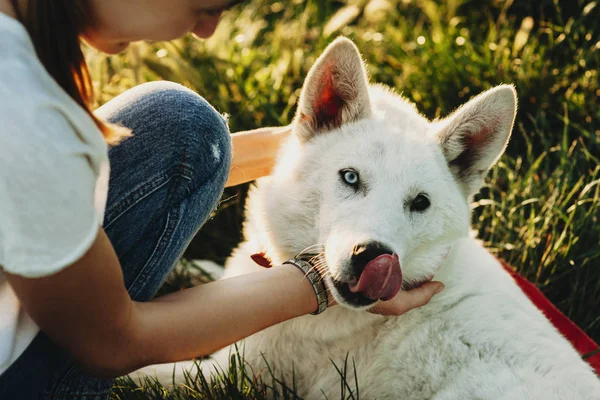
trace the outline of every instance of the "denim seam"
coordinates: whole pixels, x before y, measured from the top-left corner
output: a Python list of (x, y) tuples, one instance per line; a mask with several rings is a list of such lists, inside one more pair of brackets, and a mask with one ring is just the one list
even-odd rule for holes
[(148, 259), (145, 265), (141, 268), (140, 272), (132, 282), (128, 291), (131, 297), (133, 298), (139, 294), (144, 285), (139, 283), (145, 281), (160, 258), (160, 256), (155, 259), (155, 255), (168, 245), (176, 228), (179, 224), (179, 208), (182, 204), (179, 204), (167, 212), (167, 220), (165, 224), (165, 227), (159, 238), (155, 247)]
[[(147, 182), (129, 192), (119, 203), (115, 205), (105, 219), (109, 221), (104, 227), (105, 231), (109, 227), (131, 208), (170, 182), (175, 177), (180, 177), (192, 182), (192, 178), (189, 176), (184, 174), (176, 173), (171, 174), (167, 172), (158, 175), (152, 178)], [(191, 169), (187, 168), (187, 164), (181, 164), (186, 171)]]
[[(170, 177), (169, 177), (168, 173), (160, 173), (144, 183), (133, 189), (124, 195), (122, 200), (116, 203), (109, 211), (107, 207), (106, 219), (111, 221), (103, 227), (106, 229), (123, 214), (133, 206), (138, 203), (139, 197), (144, 198), (167, 183)], [(110, 190), (110, 180), (109, 182), (109, 192)]]
[[(153, 251), (146, 264), (141, 269), (139, 273), (132, 282), (128, 292), (132, 298), (137, 295), (143, 286), (139, 284), (145, 280), (158, 260), (154, 260), (154, 255), (161, 249), (167, 246), (170, 242), (176, 229), (180, 222), (179, 220), (180, 208), (188, 197), (198, 190), (200, 190), (208, 184), (217, 179), (218, 173), (193, 190), (188, 187), (186, 187), (188, 195), (185, 197), (174, 207), (167, 213), (167, 221), (163, 230)], [(169, 225), (173, 219), (173, 227), (169, 230)], [(218, 206), (218, 203), (215, 207), (215, 210)]]

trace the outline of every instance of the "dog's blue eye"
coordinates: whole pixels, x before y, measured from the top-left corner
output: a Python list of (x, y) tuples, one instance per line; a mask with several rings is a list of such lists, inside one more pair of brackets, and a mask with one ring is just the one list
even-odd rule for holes
[(358, 186), (359, 180), (359, 176), (357, 172), (353, 170), (349, 169), (345, 169), (340, 171), (340, 175), (343, 181), (347, 184), (354, 187)]
[(428, 198), (425, 194), (421, 193), (422, 194), (417, 195), (412, 201), (410, 205), (410, 210), (413, 211), (422, 212), (429, 208), (431, 203), (430, 202)]

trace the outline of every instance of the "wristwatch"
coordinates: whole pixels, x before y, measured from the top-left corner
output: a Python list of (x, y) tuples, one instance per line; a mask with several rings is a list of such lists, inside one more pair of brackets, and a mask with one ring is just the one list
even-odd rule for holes
[(292, 265), (302, 270), (305, 276), (311, 284), (312, 287), (315, 293), (318, 305), (317, 309), (310, 314), (317, 315), (325, 311), (328, 305), (328, 295), (326, 286), (322, 276), (313, 264), (318, 258), (318, 254), (306, 253), (302, 253), (282, 263)]

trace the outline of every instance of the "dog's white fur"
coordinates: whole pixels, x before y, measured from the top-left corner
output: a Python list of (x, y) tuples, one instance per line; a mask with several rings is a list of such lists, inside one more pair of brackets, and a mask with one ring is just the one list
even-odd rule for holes
[[(410, 103), (383, 86), (369, 85), (360, 54), (352, 42), (340, 37), (321, 56), (306, 79), (293, 128), (295, 135), (282, 147), (273, 176), (261, 179), (248, 198), (244, 241), (227, 262), (224, 278), (260, 270), (249, 255), (264, 251), (276, 266), (311, 245), (324, 244), (328, 273), (325, 279), (340, 305), (329, 309), (322, 315), (301, 317), (262, 331), (244, 340), (245, 358), (258, 372), (267, 360), (273, 370), (291, 382), (293, 369), (299, 394), (307, 399), (339, 397), (340, 376), (331, 363), (342, 364), (347, 354), (355, 362), (362, 399), (600, 399), (600, 381), (570, 345), (524, 295), (494, 257), (469, 235), (470, 216), (469, 201), (480, 187), (487, 172), (503, 152), (511, 132), (516, 112), (516, 98), (513, 86), (502, 85), (477, 96), (444, 120), (431, 122), (422, 117)], [(363, 307), (350, 307), (332, 283), (334, 278), (342, 282), (351, 276), (349, 260), (354, 245), (370, 241), (383, 243), (399, 255), (405, 284), (422, 281), (432, 274), (447, 287), (427, 305), (398, 317), (386, 317), (365, 312)], [(363, 185), (360, 190), (353, 190), (340, 180), (339, 169), (355, 168)], [(432, 206), (422, 212), (411, 211), (410, 202), (420, 193), (426, 194)], [(337, 113), (322, 113), (333, 95), (337, 96)], [(221, 366), (225, 368), (230, 348), (214, 355)], [(348, 375), (350, 388), (354, 386), (352, 370)], [(170, 382), (172, 368), (163, 369)]]

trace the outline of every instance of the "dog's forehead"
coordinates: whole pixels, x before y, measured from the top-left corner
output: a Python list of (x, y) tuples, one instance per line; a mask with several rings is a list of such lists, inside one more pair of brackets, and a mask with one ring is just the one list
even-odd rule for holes
[(410, 131), (404, 127), (396, 127), (381, 121), (368, 119), (344, 127), (338, 132), (332, 132), (324, 136), (307, 160), (313, 166), (306, 171), (318, 171), (322, 177), (325, 171), (339, 171), (345, 168), (356, 169), (371, 189), (382, 188), (391, 196), (393, 192), (403, 196), (410, 192), (428, 189), (437, 182), (444, 186), (440, 180), (445, 180), (443, 156), (435, 139), (423, 132)]
[[(418, 175), (424, 178), (439, 175), (439, 168), (444, 166), (440, 146), (433, 131), (433, 125), (419, 113), (415, 106), (398, 95), (384, 88), (375, 86), (370, 88), (372, 116), (342, 126), (332, 131), (323, 133), (316, 138), (316, 158), (323, 167), (332, 168), (357, 167), (363, 172), (374, 170), (378, 176), (387, 176), (395, 180), (403, 176), (411, 178), (406, 181), (414, 181)], [(323, 157), (324, 152), (327, 156)]]
[(387, 119), (369, 118), (341, 127), (340, 131), (325, 134), (311, 160), (318, 159), (319, 170), (340, 170), (344, 168), (355, 168), (371, 185), (371, 189), (382, 186), (387, 191), (393, 190), (403, 194), (416, 188), (424, 190), (437, 182), (444, 186), (441, 181), (447, 180), (446, 165), (438, 142), (432, 133), (427, 130), (431, 128), (425, 119), (417, 124), (390, 123)]
[(328, 141), (327, 146), (331, 148), (335, 147), (339, 150), (333, 153), (342, 156), (355, 155), (364, 159), (374, 161), (388, 159), (398, 162), (416, 160), (430, 154), (438, 146), (437, 142), (430, 133), (428, 123), (424, 121), (409, 121), (395, 118), (391, 119), (374, 117), (360, 121), (356, 123), (341, 127), (339, 136), (332, 135)]

